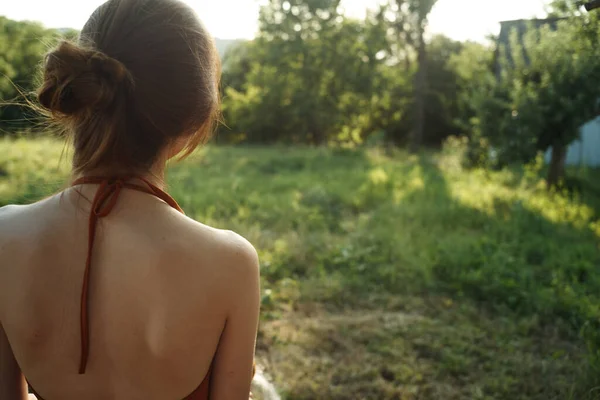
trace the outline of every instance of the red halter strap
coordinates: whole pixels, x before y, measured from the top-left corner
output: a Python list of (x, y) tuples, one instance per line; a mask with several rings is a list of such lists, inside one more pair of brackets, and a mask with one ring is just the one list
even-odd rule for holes
[[(81, 339), (81, 352), (80, 359), (79, 374), (85, 374), (86, 370), (89, 352), (89, 317), (88, 294), (90, 270), (97, 223), (100, 218), (107, 217), (117, 203), (120, 192), (124, 189), (129, 189), (153, 195), (164, 201), (173, 208), (183, 213), (182, 209), (172, 197), (165, 192), (154, 185), (144, 178), (125, 177), (115, 178), (91, 177), (83, 177), (73, 181), (72, 186), (87, 184), (96, 184), (100, 185), (96, 193), (92, 202), (88, 228), (88, 250), (81, 294), (80, 313)], [(132, 179), (140, 180), (146, 185), (141, 185), (127, 182)]]

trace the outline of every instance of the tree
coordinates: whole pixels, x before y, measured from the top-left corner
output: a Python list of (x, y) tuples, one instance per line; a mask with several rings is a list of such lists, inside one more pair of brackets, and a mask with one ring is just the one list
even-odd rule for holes
[(423, 133), (422, 143), (432, 147), (441, 145), (446, 137), (458, 134), (459, 130), (455, 120), (458, 116), (460, 104), (459, 99), (460, 92), (459, 88), (460, 80), (450, 61), (461, 52), (463, 44), (442, 35), (434, 35), (428, 43), (428, 83), (425, 98), (425, 115), (427, 122), (427, 128)]
[[(297, 124), (292, 130), (308, 136), (308, 140), (317, 144), (323, 144), (327, 140), (329, 120), (335, 113), (331, 112), (336, 106), (337, 85), (332, 82), (338, 61), (337, 26), (343, 19), (339, 12), (339, 0), (270, 0), (268, 5), (261, 8), (259, 20), (260, 31), (258, 41), (265, 51), (264, 65), (272, 67), (274, 73), (284, 73), (295, 83), (287, 88), (284, 81), (279, 94), (290, 95), (290, 99), (281, 99), (281, 106), (293, 106), (297, 118), (291, 119)], [(323, 91), (327, 91), (330, 96), (324, 96)]]
[(493, 58), (494, 52), (492, 46), (474, 42), (462, 42), (459, 51), (450, 55), (448, 61), (448, 67), (456, 77), (457, 82), (456, 105), (456, 109), (454, 113), (454, 124), (461, 134), (466, 135), (472, 135), (473, 118), (476, 118), (476, 112), (474, 98), (483, 87), (489, 86), (490, 82), (494, 83), (494, 77), (492, 71)]
[(548, 13), (549, 17), (557, 17), (576, 16), (580, 16), (583, 10), (582, 6), (584, 2), (579, 0), (553, 0), (546, 6)]
[(556, 31), (546, 27), (539, 29), (530, 29), (521, 40), (516, 33), (512, 36), (509, 57), (502, 57), (503, 66), (501, 79), (486, 88), (485, 99), (480, 98), (478, 114), (482, 132), (505, 160), (527, 161), (535, 156), (537, 151), (545, 151), (552, 147), (552, 155), (547, 180), (549, 187), (557, 186), (565, 174), (564, 164), (567, 146), (578, 137), (580, 127), (598, 114), (598, 103), (600, 96), (600, 51), (598, 46), (599, 26), (594, 25), (595, 35), (586, 35), (590, 28), (583, 19), (578, 19), (575, 25), (572, 20), (559, 22)]
[(231, 88), (237, 91), (242, 91), (248, 74), (250, 73), (252, 67), (253, 55), (255, 51), (254, 47), (256, 43), (253, 41), (241, 41), (234, 44), (224, 53), (222, 60), (222, 74), (221, 81), (223, 86)]
[(425, 32), (429, 15), (437, 0), (395, 0), (395, 6), (396, 15), (395, 22), (395, 27), (398, 33), (399, 41), (405, 43), (413, 48), (417, 55), (417, 71), (415, 79), (415, 115), (414, 126), (412, 131), (411, 146), (411, 151), (417, 151), (420, 147), (422, 143), (425, 126), (425, 100), (427, 89), (427, 55), (425, 37)]
[[(387, 4), (367, 13), (365, 20), (348, 19), (339, 13), (339, 2), (331, 0), (271, 0), (261, 9), (260, 32), (257, 39), (234, 48), (224, 59), (224, 116), (230, 131), (223, 130), (220, 136), (232, 141), (246, 140), (255, 142), (328, 143), (360, 143), (371, 136), (400, 145), (410, 144), (411, 126), (415, 124), (415, 51), (412, 46), (420, 40), (410, 28), (398, 36), (397, 5)], [(430, 40), (430, 77), (424, 97), (424, 110), (429, 122), (427, 131), (421, 133), (421, 142), (437, 147), (446, 136), (459, 132), (455, 123), (459, 110), (458, 93), (460, 80), (457, 73), (450, 64), (451, 58), (462, 50), (462, 44), (439, 35)]]
[(0, 16), (0, 121), (4, 127), (13, 130), (27, 126), (28, 122), (26, 116), (25, 108), (13, 104), (13, 100), (21, 102), (20, 98), (22, 94), (30, 92), (35, 87), (35, 79), (44, 54), (56, 40), (64, 35), (72, 38), (75, 32), (69, 29), (62, 32), (46, 29), (38, 23), (13, 21)]
[(361, 141), (364, 127), (368, 125), (366, 114), (370, 110), (373, 94), (377, 89), (378, 70), (385, 62), (386, 38), (376, 23), (347, 19), (339, 13), (339, 0), (272, 0), (260, 9), (260, 33), (253, 42), (235, 50), (226, 57), (224, 81), (225, 86), (224, 107), (225, 120), (234, 130), (229, 137), (259, 142), (279, 141), (323, 144), (333, 141)]

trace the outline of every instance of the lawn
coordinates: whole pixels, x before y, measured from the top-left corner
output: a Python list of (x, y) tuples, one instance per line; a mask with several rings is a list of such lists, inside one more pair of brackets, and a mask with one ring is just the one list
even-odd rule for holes
[[(398, 150), (368, 149), (354, 150), (272, 147), (207, 147), (168, 170), (169, 191), (193, 219), (218, 227), (235, 230), (250, 240), (258, 250), (262, 267), (263, 301), (257, 358), (286, 399), (540, 399), (600, 399), (600, 244), (599, 197), (591, 185), (600, 173), (588, 170), (579, 192), (548, 194), (535, 167), (504, 171), (463, 170), (457, 150), (413, 156)], [(69, 151), (63, 154), (63, 145), (49, 139), (0, 140), (0, 204), (32, 202), (66, 184)]]

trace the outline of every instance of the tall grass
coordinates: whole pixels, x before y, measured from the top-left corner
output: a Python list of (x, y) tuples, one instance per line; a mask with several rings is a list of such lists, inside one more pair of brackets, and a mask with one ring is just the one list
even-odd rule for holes
[[(170, 192), (192, 218), (218, 227), (236, 230), (255, 244), (261, 259), (263, 282), (263, 309), (257, 356), (288, 399), (328, 399), (568, 399), (600, 398), (600, 368), (600, 268), (598, 200), (593, 193), (547, 193), (536, 168), (498, 171), (462, 170), (458, 151), (413, 156), (400, 151), (293, 148), (208, 147), (169, 169)], [(62, 186), (69, 170), (57, 163), (62, 146), (50, 140), (0, 140), (0, 204), (30, 202)]]

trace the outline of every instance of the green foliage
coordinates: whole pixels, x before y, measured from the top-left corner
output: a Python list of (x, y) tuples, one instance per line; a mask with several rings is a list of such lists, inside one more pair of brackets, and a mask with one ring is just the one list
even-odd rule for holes
[(429, 14), (437, 0), (395, 0), (394, 5), (395, 16), (393, 25), (395, 30), (398, 34), (400, 41), (411, 47), (416, 55), (416, 70), (414, 88), (414, 123), (411, 132), (410, 150), (414, 152), (418, 151), (423, 143), (426, 121), (426, 99), (428, 87), (427, 70), (428, 66), (427, 47), (425, 37), (425, 31)]
[(409, 50), (405, 49), (402, 56), (406, 58), (411, 58), (411, 54), (417, 54), (423, 42), (423, 37), (427, 23), (428, 17), (437, 0), (390, 0), (388, 3), (389, 10), (390, 26), (394, 29), (399, 46), (407, 46)]
[[(482, 100), (476, 97), (482, 95), (482, 89), (490, 86), (494, 81), (492, 61), (494, 53), (492, 47), (474, 42), (463, 42), (459, 51), (450, 55), (447, 68), (450, 68), (455, 75), (457, 80), (456, 99), (456, 105), (457, 111), (452, 114), (455, 118), (454, 122), (460, 133), (467, 136), (473, 134), (474, 119), (477, 115), (476, 105)], [(485, 97), (489, 93), (483, 93)]]
[(554, 17), (562, 17), (577, 16), (581, 16), (583, 11), (583, 4), (589, 1), (569, 0), (550, 0), (548, 6), (549, 16)]
[(461, 131), (455, 122), (459, 114), (461, 105), (460, 101), (461, 87), (460, 77), (452, 62), (453, 58), (461, 53), (463, 44), (441, 35), (435, 35), (428, 44), (427, 76), (428, 88), (425, 99), (425, 115), (427, 123), (424, 135), (423, 142), (432, 146), (440, 145), (448, 136), (457, 134)]
[[(579, 29), (566, 21), (559, 23), (559, 30), (553, 31), (546, 28), (529, 32), (525, 39), (525, 47), (530, 64), (517, 66), (517, 76), (512, 77), (515, 81), (513, 98), (518, 119), (526, 130), (531, 131), (537, 140), (538, 148), (545, 149), (552, 145), (567, 145), (578, 136), (580, 126), (597, 115), (600, 86), (593, 84), (600, 81), (600, 53), (597, 46), (598, 40), (590, 40), (580, 35)], [(519, 50), (515, 44), (515, 52)]]
[(578, 25), (569, 20), (559, 22), (556, 31), (544, 26), (538, 30), (531, 27), (522, 38), (514, 31), (508, 48), (501, 46), (499, 61), (502, 73), (499, 79), (480, 82), (480, 90), (471, 96), (476, 111), (475, 128), (478, 135), (485, 137), (496, 151), (499, 164), (529, 162), (540, 151), (544, 151), (553, 146), (564, 148), (579, 136), (579, 127), (597, 115), (600, 87), (595, 83), (600, 81), (600, 57), (598, 42), (600, 32), (597, 24), (594, 28), (595, 36), (583, 34), (592, 28), (579, 18)]
[[(380, 27), (371, 23), (349, 20), (338, 14), (339, 1), (285, 1), (273, 0), (261, 8), (260, 20), (261, 32), (256, 40), (232, 51), (225, 60), (224, 87), (225, 85), (224, 112), (226, 122), (232, 130), (233, 141), (242, 133), (245, 140), (256, 142), (280, 141), (291, 143), (325, 143), (329, 141), (360, 142), (369, 122), (365, 110), (370, 108), (383, 59), (377, 55), (387, 46), (385, 38), (375, 33)], [(221, 135), (231, 135), (225, 131)]]
[[(483, 169), (463, 170), (460, 165), (465, 143), (456, 142), (443, 153), (413, 157), (401, 151), (292, 148), (286, 147), (207, 147), (168, 171), (169, 190), (192, 218), (221, 228), (234, 229), (248, 238), (258, 249), (262, 265), (263, 309), (257, 356), (287, 398), (466, 399), (592, 399), (600, 374), (592, 365), (598, 362), (600, 304), (599, 193), (584, 185), (580, 196), (546, 192), (541, 183), (539, 163), (520, 170), (487, 171)], [(48, 140), (0, 140), (0, 204), (31, 202), (61, 187), (68, 173), (66, 163), (57, 163), (63, 146)], [(594, 182), (599, 171), (589, 170), (585, 181)]]
[[(232, 43), (223, 58), (223, 125), (216, 140), (225, 143), (289, 143), (355, 145), (381, 140), (401, 145), (407, 143), (415, 119), (414, 78), (417, 64), (414, 48), (410, 47), (408, 36), (398, 36), (397, 29), (402, 12), (412, 12), (416, 9), (387, 4), (370, 12), (364, 20), (349, 19), (340, 14), (339, 0), (271, 0), (260, 9), (260, 34), (255, 40)], [(35, 88), (34, 82), (43, 54), (60, 35), (74, 39), (78, 33), (72, 30), (59, 32), (45, 29), (36, 24), (1, 19), (6, 28), (0, 36), (0, 48), (6, 47), (6, 56), (0, 60), (0, 69), (5, 75), (0, 81), (0, 97), (4, 104), (0, 118), (6, 128), (16, 129), (30, 126), (35, 122), (21, 107), (8, 105), (13, 98), (19, 98), (18, 86), (24, 94)], [(424, 138), (427, 144), (438, 147), (445, 137), (458, 132), (457, 124), (462, 87), (457, 67), (449, 65), (452, 57), (460, 52), (463, 44), (436, 35), (430, 42), (429, 84), (426, 94), (425, 113), (428, 123)], [(20, 43), (20, 46), (8, 46), (7, 43)], [(229, 44), (219, 40), (219, 46)]]
[[(262, 7), (260, 17), (260, 32), (257, 39), (234, 48), (225, 56), (223, 81), (224, 91), (224, 116), (227, 127), (221, 130), (219, 140), (236, 143), (240, 141), (259, 142), (362, 144), (371, 135), (383, 134), (386, 141), (401, 144), (406, 143), (415, 119), (415, 106), (414, 95), (415, 52), (406, 47), (407, 37), (400, 42), (395, 29), (399, 22), (397, 6), (385, 5), (369, 13), (364, 21), (349, 19), (339, 13), (339, 1), (272, 0)], [(426, 116), (430, 123), (424, 139), (431, 145), (439, 145), (445, 137), (455, 132), (456, 108), (458, 93), (456, 70), (449, 67), (450, 57), (461, 49), (461, 44), (437, 35), (431, 42), (430, 82), (427, 97)]]
[[(29, 22), (19, 22), (10, 20), (0, 15), (0, 132), (7, 129), (14, 130), (28, 125), (27, 114), (21, 106), (11, 104), (16, 99), (15, 103), (23, 104), (22, 95), (28, 93), (33, 89), (39, 66), (45, 53), (49, 47), (60, 35), (58, 31), (46, 29), (40, 24)], [(73, 36), (73, 30), (64, 32), (65, 37)], [(9, 103), (7, 106), (1, 103)]]

